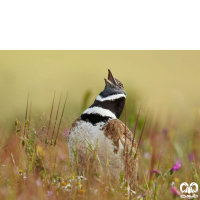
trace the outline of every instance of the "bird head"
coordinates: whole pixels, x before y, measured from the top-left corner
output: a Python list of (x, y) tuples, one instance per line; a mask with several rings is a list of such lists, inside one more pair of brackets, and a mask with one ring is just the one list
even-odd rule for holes
[(126, 96), (126, 93), (124, 91), (124, 87), (122, 82), (116, 78), (114, 76), (110, 70), (108, 68), (108, 79), (105, 78), (104, 81), (105, 79), (105, 87), (103, 91), (102, 91), (100, 95), (105, 96), (103, 97), (110, 96), (117, 94), (124, 94), (122, 95)]
[(105, 87), (106, 88), (111, 88), (120, 90), (124, 90), (124, 87), (122, 82), (113, 76), (112, 72), (108, 69), (108, 79), (104, 78), (106, 79), (104, 79), (106, 84)]

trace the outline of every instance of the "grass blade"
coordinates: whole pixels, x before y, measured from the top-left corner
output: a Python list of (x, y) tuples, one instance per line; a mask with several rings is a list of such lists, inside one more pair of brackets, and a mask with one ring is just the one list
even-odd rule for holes
[(59, 132), (62, 120), (64, 112), (67, 99), (68, 95), (68, 93), (67, 93), (64, 105), (62, 112), (62, 113), (59, 124), (57, 131), (56, 139), (55, 140), (55, 144), (56, 144)]
[(61, 92), (59, 103), (58, 105), (56, 117), (53, 130), (52, 136), (51, 140), (53, 140), (54, 133), (57, 121), (57, 119), (59, 111), (60, 104), (62, 96), (62, 94)]
[[(24, 132), (23, 136), (25, 136), (26, 130), (26, 128), (27, 117), (28, 109), (29, 97), (29, 93), (27, 99), (26, 111), (25, 116)], [(28, 136), (27, 137), (28, 139)]]
[(30, 126), (30, 122), (31, 114), (32, 102), (31, 100), (29, 111), (29, 118), (28, 129), (29, 131)]
[(146, 123), (147, 118), (149, 111), (150, 110), (148, 110), (145, 120), (142, 130), (142, 132), (141, 132), (138, 144), (135, 154), (134, 158), (135, 157), (136, 159), (137, 155), (137, 152), (139, 148), (141, 141), (141, 140), (144, 130)]
[(50, 126), (52, 115), (54, 103), (56, 91), (55, 90), (54, 95), (52, 105), (50, 116), (48, 128), (47, 132), (47, 136), (48, 138), (48, 134), (49, 132)]
[(139, 110), (137, 116), (136, 123), (134, 129), (133, 139), (132, 141), (131, 152), (132, 150), (135, 138), (137, 126), (138, 126), (139, 116), (141, 108), (141, 106), (140, 104)]

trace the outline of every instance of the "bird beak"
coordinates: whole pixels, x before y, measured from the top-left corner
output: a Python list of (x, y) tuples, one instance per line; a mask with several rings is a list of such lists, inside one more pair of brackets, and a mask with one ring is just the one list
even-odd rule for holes
[(116, 81), (111, 71), (108, 69), (108, 78), (109, 82), (114, 83), (112, 84), (117, 85)]
[(107, 79), (105, 78), (104, 78), (106, 85), (113, 85), (113, 83)]

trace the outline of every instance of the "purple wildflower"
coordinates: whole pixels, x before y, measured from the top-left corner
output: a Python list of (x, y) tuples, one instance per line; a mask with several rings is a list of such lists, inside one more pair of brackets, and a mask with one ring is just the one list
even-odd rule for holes
[(152, 173), (156, 174), (160, 174), (162, 173), (158, 170), (152, 170)]
[(182, 163), (178, 162), (171, 168), (171, 171), (175, 172), (176, 171), (180, 169), (181, 168), (181, 164)]

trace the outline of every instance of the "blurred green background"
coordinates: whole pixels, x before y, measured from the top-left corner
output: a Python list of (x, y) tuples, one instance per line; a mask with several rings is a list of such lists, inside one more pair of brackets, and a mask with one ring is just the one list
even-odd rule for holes
[(165, 119), (172, 116), (178, 119), (189, 120), (196, 116), (194, 114), (199, 112), (200, 104), (200, 51), (0, 51), (0, 122), (1, 126), (12, 124), (15, 119), (24, 117), (25, 113), (26, 103), (28, 92), (32, 103), (32, 113), (49, 113), (50, 111), (54, 91), (56, 91), (56, 99), (57, 103), (61, 92), (65, 95), (69, 92), (65, 114), (73, 119), (80, 115), (83, 98), (87, 90), (91, 92), (90, 104), (98, 94), (104, 87), (104, 80), (107, 76), (107, 69), (111, 69), (115, 77), (122, 81), (129, 96), (139, 95), (139, 102), (152, 111), (162, 119)]

